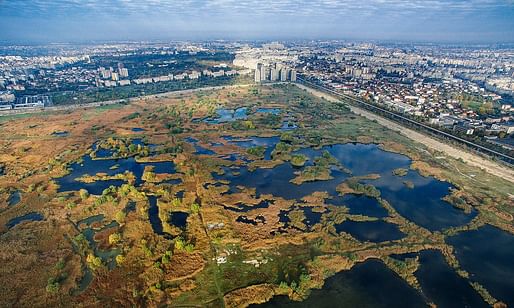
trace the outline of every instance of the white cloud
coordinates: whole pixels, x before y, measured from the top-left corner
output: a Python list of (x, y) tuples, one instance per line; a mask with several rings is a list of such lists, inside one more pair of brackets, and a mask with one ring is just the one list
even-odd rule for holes
[(231, 15), (252, 16), (270, 15), (321, 16), (351, 15), (360, 13), (379, 12), (385, 13), (392, 12), (399, 12), (403, 13), (428, 11), (435, 12), (445, 12), (450, 11), (461, 12), (480, 11), (490, 9), (505, 8), (513, 10), (514, 0), (471, 0), (467, 1), (433, 0), (303, 0), (215, 0), (148, 0), (144, 1), (136, 0), (57, 0), (53, 1), (39, 0), (0, 1), (0, 10), (20, 15), (39, 14), (43, 15), (52, 14), (56, 15), (73, 13), (80, 14), (98, 14), (102, 15), (117, 14), (172, 14), (201, 15), (230, 13)]

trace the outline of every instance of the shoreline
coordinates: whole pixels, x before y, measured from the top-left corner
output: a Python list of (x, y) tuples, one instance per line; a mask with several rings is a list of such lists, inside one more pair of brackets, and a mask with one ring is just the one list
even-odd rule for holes
[[(404, 136), (414, 141), (422, 144), (433, 150), (440, 151), (453, 158), (463, 160), (470, 165), (484, 170), (489, 173), (502, 178), (514, 184), (514, 170), (482, 157), (464, 150), (442, 142), (434, 138), (408, 128), (375, 114), (358, 107), (347, 104), (347, 105), (354, 114), (365, 117), (370, 120), (375, 120), (381, 125), (398, 132)], [(301, 84), (293, 83), (298, 87), (307, 91), (313, 95), (323, 98), (333, 102), (339, 102), (343, 101), (331, 95)]]

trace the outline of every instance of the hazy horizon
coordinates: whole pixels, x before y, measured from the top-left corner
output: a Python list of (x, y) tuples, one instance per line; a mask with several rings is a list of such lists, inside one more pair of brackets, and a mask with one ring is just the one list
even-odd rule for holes
[(514, 43), (514, 0), (484, 0), (458, 1), (444, 0), (415, 1), (397, 0), (390, 1), (380, 0), (362, 1), (352, 0), (336, 1), (332, 0), (296, 1), (290, 0), (268, 1), (246, 0), (195, 0), (173, 1), (153, 0), (143, 3), (133, 0), (65, 0), (51, 1), (33, 0), (10, 2), (0, 0), (0, 40), (19, 43), (73, 42), (125, 40), (174, 40), (237, 39), (246, 40), (265, 39), (276, 40), (299, 39), (343, 39), (457, 43)]

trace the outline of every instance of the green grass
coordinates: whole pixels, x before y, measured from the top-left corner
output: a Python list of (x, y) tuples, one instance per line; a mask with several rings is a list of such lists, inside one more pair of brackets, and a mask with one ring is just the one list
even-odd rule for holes
[(4, 115), (0, 116), (0, 122), (4, 122), (12, 120), (21, 119), (27, 118), (35, 116), (44, 116), (54, 114), (54, 112), (50, 111), (46, 111), (38, 112), (40, 111), (36, 111), (32, 112), (24, 113), (20, 114)]

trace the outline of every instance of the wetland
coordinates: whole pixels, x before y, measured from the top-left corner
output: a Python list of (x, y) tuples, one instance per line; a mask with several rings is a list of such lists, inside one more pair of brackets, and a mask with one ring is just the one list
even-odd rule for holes
[(57, 305), (64, 300), (72, 304), (112, 306), (181, 306), (186, 305), (239, 307), (254, 306), (334, 307), (342, 302), (361, 307), (465, 306), (472, 307), (514, 305), (512, 253), (514, 238), (512, 183), (431, 150), (375, 123), (353, 114), (344, 103), (334, 103), (311, 95), (293, 85), (283, 84), (221, 89), (140, 100), (110, 108), (74, 110), (58, 114), (43, 114), (2, 122), (0, 196), (0, 242), (11, 249), (2, 253), (4, 264), (0, 277), (3, 287), (0, 306)]

